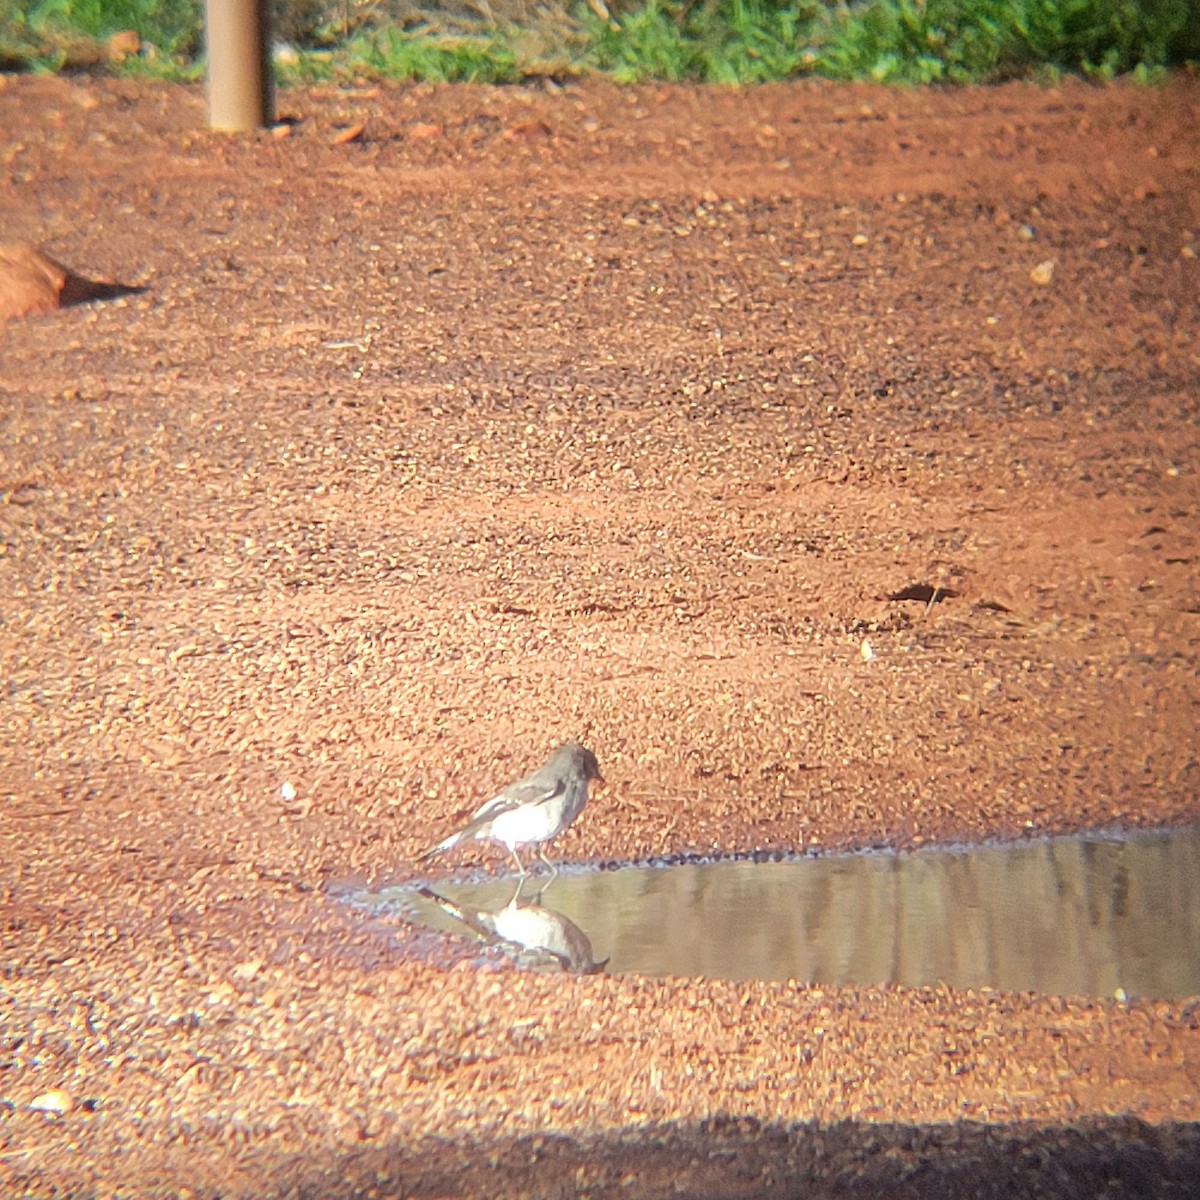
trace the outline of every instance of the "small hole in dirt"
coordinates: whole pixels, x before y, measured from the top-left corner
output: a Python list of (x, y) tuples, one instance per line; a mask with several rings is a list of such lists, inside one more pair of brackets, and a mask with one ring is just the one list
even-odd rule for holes
[(940, 603), (946, 599), (955, 598), (959, 594), (955, 589), (920, 583), (922, 584), (911, 584), (900, 590), (888, 595), (889, 601), (917, 601), (928, 604)]

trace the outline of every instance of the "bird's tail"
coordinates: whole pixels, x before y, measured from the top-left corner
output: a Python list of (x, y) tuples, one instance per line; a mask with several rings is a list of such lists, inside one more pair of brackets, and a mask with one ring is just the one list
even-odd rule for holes
[(455, 833), (450, 835), (438, 843), (417, 856), (417, 861), (424, 861), (457, 845), (461, 837), (461, 833)]

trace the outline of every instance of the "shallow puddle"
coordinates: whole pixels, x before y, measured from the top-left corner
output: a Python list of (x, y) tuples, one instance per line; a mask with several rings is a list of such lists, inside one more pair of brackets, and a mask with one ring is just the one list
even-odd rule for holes
[(527, 964), (622, 973), (784, 980), (847, 985), (946, 983), (956, 988), (987, 987), (1064, 994), (1147, 996), (1168, 999), (1200, 994), (1200, 829), (1124, 836), (1095, 835), (965, 849), (927, 849), (910, 853), (875, 852), (774, 862), (718, 861), (602, 870), (571, 868), (548, 880), (545, 876), (444, 881), (433, 890), (415, 885), (342, 896), (357, 906), (422, 927), (471, 934), (511, 949), (543, 938), (549, 947), (521, 952)]

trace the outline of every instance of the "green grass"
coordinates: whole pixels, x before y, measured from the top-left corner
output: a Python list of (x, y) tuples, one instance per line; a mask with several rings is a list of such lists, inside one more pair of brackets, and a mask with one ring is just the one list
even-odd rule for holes
[(160, 72), (170, 75), (195, 73), (194, 68), (201, 49), (200, 7), (197, 0), (33, 0), (32, 4), (17, 0), (0, 0), (0, 62), (14, 68), (59, 70), (69, 66), (88, 41), (102, 43), (109, 35), (124, 30), (136, 30), (153, 51), (126, 64), (125, 70), (135, 72), (156, 64)]
[(277, 77), (283, 84), (325, 79), (343, 82), (366, 79), (415, 80), (437, 82), (512, 83), (524, 78), (527, 72), (519, 67), (512, 40), (500, 35), (446, 35), (419, 30), (414, 32), (390, 28), (358, 32), (341, 44), (325, 50), (301, 52), (296, 63), (278, 63), (276, 69)]
[[(1068, 72), (1102, 80), (1129, 73), (1151, 80), (1170, 67), (1200, 60), (1200, 0), (787, 0), (645, 0), (636, 6), (608, 9), (602, 0), (560, 0), (577, 8), (501, 10), (509, 17), (465, 28), (431, 8), (415, 29), (383, 22), (381, 3), (361, 0), (274, 0), (279, 17), (300, 48), (299, 60), (278, 68), (281, 80), (372, 78), (508, 82), (532, 75), (601, 72), (621, 81), (684, 80), (744, 84), (809, 75), (843, 80), (864, 79), (903, 84), (986, 82), (1010, 78), (1052, 78)], [(0, 66), (30, 69), (69, 69), (78, 44), (98, 43), (117, 30), (134, 29), (154, 50), (109, 69), (193, 77), (202, 69), (202, 0), (0, 0)]]
[(589, 9), (581, 19), (590, 44), (584, 59), (622, 80), (693, 79), (715, 82), (752, 82), (804, 74), (843, 80), (860, 79), (910, 84), (987, 82), (1005, 78), (1073, 72), (1104, 79), (1136, 70), (1143, 76), (1200, 56), (1200, 7), (1190, 0), (881, 0), (832, 7), (796, 0), (786, 3), (745, 0), (693, 3), (649, 0), (641, 7), (608, 19)]
[(679, 4), (664, 0), (650, 0), (642, 7), (615, 18), (586, 9), (581, 14), (586, 46), (582, 60), (622, 82), (653, 80), (696, 80), (721, 83), (749, 83), (788, 78), (807, 69), (805, 37), (824, 10), (818, 5), (773, 5), (754, 0), (727, 0), (719, 4)]
[(823, 43), (817, 47), (816, 73), (839, 79), (866, 78), (907, 83), (965, 83), (1048, 73), (1069, 72), (1104, 78), (1138, 70), (1144, 73), (1180, 63), (1197, 49), (1200, 19), (1190, 0), (1147, 0), (1141, 4), (1120, 0), (977, 0), (971, 4), (960, 0), (895, 0), (837, 13)]

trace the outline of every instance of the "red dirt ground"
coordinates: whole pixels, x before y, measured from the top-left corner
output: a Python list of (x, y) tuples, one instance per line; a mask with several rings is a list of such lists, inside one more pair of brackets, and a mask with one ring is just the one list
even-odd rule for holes
[(0, 766), (0, 1191), (29, 1196), (1193, 1196), (1200, 1171), (1200, 1011), (1192, 1004), (983, 993), (546, 975), (407, 957), (376, 923), (354, 921), (323, 893), (334, 882), (414, 878), (414, 856), (472, 805), (570, 735), (595, 748), (609, 782), (552, 853), (576, 861), (696, 851), (897, 845), (1199, 820), (1200, 578), (1200, 85), (911, 92), (798, 84), (757, 90), (404, 88), (283, 93), (289, 136), (214, 137), (198, 90), (128, 82), (0, 77), (0, 241), (32, 241), (76, 272), (146, 290), (0, 327), (0, 648), (6, 681)]

